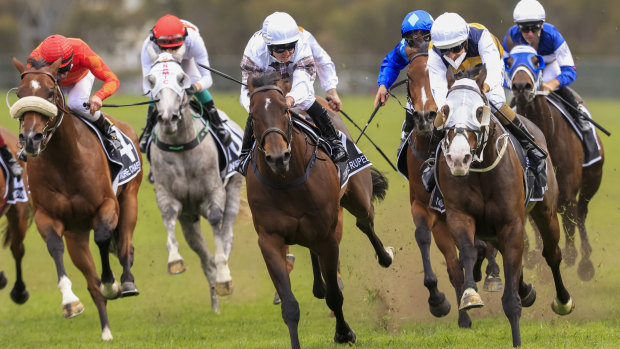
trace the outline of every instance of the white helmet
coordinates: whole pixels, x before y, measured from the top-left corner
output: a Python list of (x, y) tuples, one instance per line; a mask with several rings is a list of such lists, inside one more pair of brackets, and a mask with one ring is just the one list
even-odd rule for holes
[(263, 23), (262, 32), (263, 39), (267, 42), (268, 45), (278, 45), (291, 43), (299, 40), (300, 34), (299, 28), (295, 21), (289, 14), (282, 12), (275, 12), (267, 17), (266, 18)]
[(446, 12), (438, 17), (434, 22), (431, 29), (431, 38), (434, 46), (440, 49), (445, 49), (457, 46), (467, 40), (469, 35), (469, 27), (465, 20), (459, 15), (455, 13), (450, 13)]
[(545, 11), (542, 5), (536, 0), (521, 0), (515, 7), (513, 14), (514, 23), (539, 22), (545, 21), (546, 17)]

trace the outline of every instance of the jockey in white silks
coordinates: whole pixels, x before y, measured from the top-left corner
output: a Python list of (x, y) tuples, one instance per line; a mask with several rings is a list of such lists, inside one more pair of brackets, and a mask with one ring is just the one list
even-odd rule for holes
[[(307, 112), (312, 118), (320, 131), (330, 144), (332, 148), (331, 156), (334, 162), (339, 162), (348, 160), (348, 155), (333, 125), (326, 109), (316, 101), (313, 83), (316, 75), (316, 65), (310, 45), (305, 41), (295, 21), (288, 13), (276, 12), (267, 17), (263, 23), (262, 29), (253, 35), (246, 46), (240, 66), (242, 75), (242, 81), (246, 84), (251, 74), (257, 72), (277, 71), (284, 78), (291, 79), (291, 91), (284, 97), (289, 108), (296, 107)], [(244, 163), (252, 148), (253, 141), (252, 137), (253, 133), (250, 115), (246, 123), (240, 158), (240, 164)], [(241, 86), (240, 104), (249, 112), (250, 102), (249, 89), (245, 86)]]
[[(141, 61), (143, 77), (147, 75), (151, 69), (152, 63), (147, 49), (150, 45), (157, 54), (164, 52), (176, 52), (181, 46), (185, 46), (185, 52), (181, 64), (185, 73), (189, 75), (192, 85), (186, 90), (190, 95), (194, 94), (202, 106), (202, 118), (209, 123), (222, 143), (226, 145), (230, 144), (231, 136), (223, 125), (212, 97), (208, 90), (213, 83), (210, 71), (199, 65), (210, 66), (208, 53), (204, 42), (197, 27), (188, 21), (182, 20), (175, 16), (168, 14), (158, 20), (143, 44), (141, 52)], [(154, 104), (149, 104), (146, 124), (140, 137), (140, 150), (145, 153), (148, 138), (156, 122), (156, 112)], [(149, 94), (149, 87), (143, 83), (144, 94)]]
[[(431, 29), (431, 39), (434, 47), (429, 52), (429, 57), (427, 63), (431, 88), (434, 100), (440, 109), (434, 123), (433, 137), (431, 137), (431, 159), (433, 159), (439, 142), (443, 137), (443, 128), (447, 115), (443, 115), (441, 109), (444, 105), (448, 91), (446, 72), (450, 68), (454, 74), (482, 64), (486, 66), (487, 74), (482, 91), (491, 105), (491, 109), (498, 119), (517, 139), (527, 154), (530, 160), (532, 169), (537, 176), (544, 176), (545, 160), (546, 156), (531, 143), (527, 136), (534, 139), (512, 109), (507, 105), (503, 85), (504, 80), (502, 56), (502, 49), (498, 39), (483, 25), (475, 23), (468, 24), (461, 16), (455, 13), (444, 13), (435, 20)], [(428, 191), (432, 191), (433, 183), (433, 166), (428, 166), (424, 171), (422, 177), (423, 184)], [(541, 184), (545, 179), (539, 178)]]

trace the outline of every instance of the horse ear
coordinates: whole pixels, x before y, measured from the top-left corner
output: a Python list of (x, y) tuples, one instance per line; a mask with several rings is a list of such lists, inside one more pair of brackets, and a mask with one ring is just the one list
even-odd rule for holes
[(478, 86), (482, 89), (483, 86), (487, 76), (487, 73), (486, 64), (482, 64), (482, 68), (481, 66), (478, 76), (476, 78), (476, 82)]
[(184, 55), (186, 51), (186, 47), (185, 44), (182, 44), (180, 48), (176, 50), (173, 54), (174, 59), (179, 62), (181, 62), (183, 59)]
[(148, 85), (150, 90), (152, 90), (155, 86), (156, 82), (156, 78), (155, 75), (151, 74), (150, 74), (145, 77), (145, 81), (146, 81)]
[(533, 64), (535, 68), (539, 68), (540, 66), (540, 61), (538, 57), (539, 56), (532, 56), (532, 60), (531, 58), (532, 64)]
[(156, 52), (155, 53), (154, 45), (153, 45), (149, 43), (147, 46), (147, 52), (149, 56), (151, 62), (155, 62), (158, 56)]
[(250, 75), (247, 81), (247, 87), (251, 95), (255, 88), (255, 87), (253, 83), (254, 77), (253, 75)]
[(14, 57), (12, 57), (12, 60), (13, 64), (20, 74), (22, 74), (26, 68), (23, 63), (22, 63)]
[(505, 68), (506, 70), (510, 70), (514, 62), (514, 58), (512, 56), (504, 58), (504, 62)]
[(60, 57), (53, 63), (49, 66), (50, 73), (51, 71), (53, 75), (57, 75), (56, 74), (62, 62), (62, 57)]
[(448, 68), (446, 74), (446, 76), (448, 84), (448, 89), (450, 89), (456, 80), (454, 74), (454, 73), (451, 68)]

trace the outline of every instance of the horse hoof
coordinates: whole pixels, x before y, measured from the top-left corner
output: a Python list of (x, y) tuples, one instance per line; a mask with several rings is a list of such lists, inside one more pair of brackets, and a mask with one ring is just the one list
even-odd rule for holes
[(336, 332), (334, 336), (334, 341), (341, 344), (343, 343), (347, 343), (351, 345), (355, 343), (356, 339), (356, 335), (354, 331), (350, 329), (349, 330), (346, 334), (342, 335)]
[(280, 304), (281, 302), (281, 300), (278, 293), (277, 294), (277, 290), (274, 295), (273, 304), (276, 305)]
[(394, 247), (388, 246), (386, 247), (384, 247), (385, 253), (386, 252), (389, 258), (389, 260), (383, 260), (382, 262), (381, 258), (377, 255), (378, 262), (381, 266), (385, 268), (389, 267), (392, 263), (394, 258), (395, 251)]
[(465, 290), (461, 299), (461, 305), (458, 310), (468, 310), (485, 306), (479, 294), (472, 288), (469, 288)]
[(168, 265), (168, 273), (171, 275), (179, 274), (185, 272), (186, 270), (183, 260), (175, 260), (177, 261), (169, 262)]
[(449, 313), (451, 309), (451, 305), (443, 293), (441, 295), (443, 296), (443, 300), (440, 304), (436, 305), (430, 304), (430, 301), (429, 304), (429, 308), (432, 315), (439, 318), (445, 316)]
[(122, 297), (126, 297), (135, 296), (139, 295), (139, 292), (137, 288), (133, 282), (123, 282), (121, 285), (121, 291), (120, 296)]
[(536, 299), (536, 293), (535, 288), (531, 285), (527, 285), (531, 288), (530, 289), (527, 295), (521, 298), (521, 301), (522, 307), (529, 307), (533, 305)]
[(0, 271), (0, 289), (3, 289), (7, 284), (7, 279), (4, 273)]
[(109, 341), (113, 339), (113, 337), (109, 328), (106, 325), (106, 327), (102, 332), (102, 340), (107, 341)]
[(556, 296), (553, 301), (551, 305), (552, 309), (556, 314), (561, 315), (566, 315), (570, 314), (573, 310), (575, 306), (574, 301), (573, 303), (572, 296), (566, 304), (562, 304), (558, 299)]
[(503, 290), (503, 286), (501, 278), (490, 275), (485, 278), (485, 280), (483, 286), (483, 290), (487, 292), (499, 292)]
[(100, 290), (102, 294), (105, 298), (109, 300), (113, 300), (119, 298), (121, 294), (121, 290), (119, 285), (116, 281), (113, 283), (102, 283), (100, 286)]
[(227, 296), (232, 294), (234, 290), (234, 286), (232, 280), (224, 282), (216, 282), (215, 285), (215, 289), (216, 293), (220, 296)]
[(79, 302), (79, 300), (66, 304), (63, 305), (63, 314), (65, 318), (72, 318), (80, 314), (84, 311), (84, 307), (80, 300)]
[(565, 263), (565, 264), (569, 267), (573, 266), (576, 262), (577, 256), (577, 252), (576, 248), (574, 246), (570, 247), (566, 247), (562, 252), (562, 256)]
[(23, 304), (29, 299), (29, 295), (28, 291), (24, 289), (24, 290), (20, 292), (13, 288), (13, 289), (10, 294), (11, 299), (17, 304)]
[(582, 258), (578, 266), (578, 274), (581, 280), (584, 281), (590, 281), (593, 277), (595, 273), (595, 271), (594, 267), (592, 263), (589, 259)]

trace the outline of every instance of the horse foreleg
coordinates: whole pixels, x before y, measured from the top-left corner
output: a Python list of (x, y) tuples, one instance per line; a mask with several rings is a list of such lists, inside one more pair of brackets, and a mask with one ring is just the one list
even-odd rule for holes
[(312, 264), (313, 276), (313, 294), (316, 298), (321, 299), (325, 299), (326, 289), (326, 285), (322, 277), (318, 257), (314, 252), (310, 251), (311, 260)]
[(480, 296), (477, 292), (477, 286), (473, 276), (473, 270), (477, 259), (478, 251), (474, 244), (474, 236), (475, 224), (473, 218), (465, 214), (455, 212), (447, 214), (448, 223), (457, 241), (459, 250), (459, 260), (464, 269), (464, 280), (463, 287), (464, 289), (459, 310), (467, 310), (484, 306)]
[(490, 292), (500, 292), (503, 288), (502, 281), (500, 277), (500, 270), (499, 266), (496, 261), (496, 256), (498, 251), (490, 243), (486, 243), (485, 256), (488, 263), (485, 272), (486, 275), (483, 287), (484, 290)]
[(502, 304), (504, 312), (510, 323), (512, 334), (513, 346), (520, 346), (521, 344), (519, 320), (521, 315), (522, 307), (518, 292), (522, 270), (523, 238), (523, 222), (516, 221), (503, 228), (498, 235), (499, 247), (502, 253), (505, 279), (505, 285), (504, 292), (502, 296)]
[(93, 223), (94, 229), (94, 239), (99, 249), (100, 253), (102, 270), (101, 275), (101, 280), (100, 291), (106, 299), (115, 299), (119, 297), (121, 292), (120, 286), (115, 280), (114, 276), (111, 269), (109, 257), (109, 250), (112, 237), (112, 233), (118, 223), (118, 216), (116, 212), (116, 201), (108, 198), (100, 207)]
[(563, 255), (567, 266), (572, 266), (575, 264), (577, 257), (577, 251), (575, 245), (575, 231), (577, 220), (577, 209), (576, 200), (574, 196), (573, 199), (569, 201), (564, 205), (564, 209), (561, 215), (562, 217), (562, 225), (564, 230), (565, 236), (565, 246), (563, 251)]
[(28, 212), (30, 209), (29, 203), (18, 203), (10, 207), (6, 215), (8, 227), (7, 232), (10, 239), (10, 247), (15, 261), (16, 273), (16, 280), (13, 288), (10, 293), (10, 296), (13, 301), (18, 304), (23, 304), (28, 300), (29, 296), (26, 286), (23, 280), (22, 269), (22, 260), (25, 253), (25, 250), (23, 242), (28, 228)]
[(582, 258), (578, 266), (578, 274), (582, 280), (587, 281), (591, 280), (595, 273), (594, 267), (590, 259), (592, 248), (589, 242), (586, 226), (585, 224), (588, 212), (588, 204), (598, 190), (600, 186), (602, 175), (602, 170), (603, 160), (590, 166), (583, 168), (583, 178), (581, 190), (580, 189), (577, 211), (577, 224), (580, 234)]
[(318, 256), (321, 271), (326, 283), (326, 302), (328, 306), (333, 312), (336, 319), (336, 329), (334, 337), (334, 341), (338, 343), (355, 343), (356, 337), (354, 332), (345, 321), (342, 309), (343, 301), (343, 296), (341, 291), (338, 286), (337, 275), (337, 271), (339, 256), (339, 248), (336, 239), (328, 239), (319, 246), (320, 255)]
[(134, 246), (132, 241), (137, 219), (137, 195), (131, 191), (125, 191), (119, 199), (120, 212), (118, 222), (116, 229), (117, 235), (117, 253), (119, 261), (123, 269), (121, 277), (121, 297), (134, 296), (140, 294), (135, 284), (135, 280), (131, 270), (134, 260)]
[(291, 342), (292, 349), (300, 348), (298, 333), (298, 325), (300, 317), (300, 312), (299, 305), (292, 292), (290, 280), (287, 270), (285, 258), (282, 253), (285, 244), (283, 238), (274, 234), (267, 234), (262, 227), (257, 226), (258, 236), (259, 234), (258, 243), (270, 276), (275, 287), (281, 299), (281, 311), (283, 319), (288, 328)]
[(65, 234), (68, 252), (75, 266), (82, 272), (86, 279), (89, 291), (98, 310), (102, 331), (102, 340), (112, 340), (113, 338), (109, 325), (106, 306), (107, 301), (100, 289), (101, 281), (97, 275), (94, 261), (89, 246), (89, 233), (78, 233), (66, 232)]
[[(436, 243), (439, 249), (442, 253), (446, 262), (449, 279), (455, 291), (458, 306), (460, 307), (462, 297), (464, 290), (464, 275), (463, 268), (459, 260), (455, 244), (454, 244), (446, 225), (440, 222), (433, 228), (433, 235)], [(472, 322), (466, 310), (459, 310), (458, 319), (458, 324), (460, 328), (471, 328)], [(446, 299), (444, 307), (446, 315), (450, 310), (450, 304)]]
[(369, 216), (367, 217), (358, 217), (357, 220), (356, 225), (360, 230), (366, 234), (372, 245), (374, 249), (378, 259), (379, 264), (383, 267), (386, 268), (392, 264), (394, 255), (394, 249), (390, 247), (385, 248), (382, 242), (375, 233), (374, 228), (374, 220)]
[(199, 257), (201, 261), (201, 266), (209, 284), (212, 310), (219, 314), (219, 303), (217, 294), (215, 290), (216, 270), (215, 262), (213, 256), (208, 249), (204, 237), (200, 228), (200, 216), (186, 215), (181, 214), (179, 218), (184, 236), (189, 246)]
[(166, 245), (169, 255), (167, 265), (168, 273), (172, 275), (178, 274), (186, 271), (183, 260), (179, 252), (179, 245), (175, 233), (175, 228), (179, 213), (182, 208), (182, 204), (178, 201), (166, 195), (165, 190), (156, 187), (156, 196), (159, 209), (161, 213), (162, 220), (167, 232), (167, 241)]

